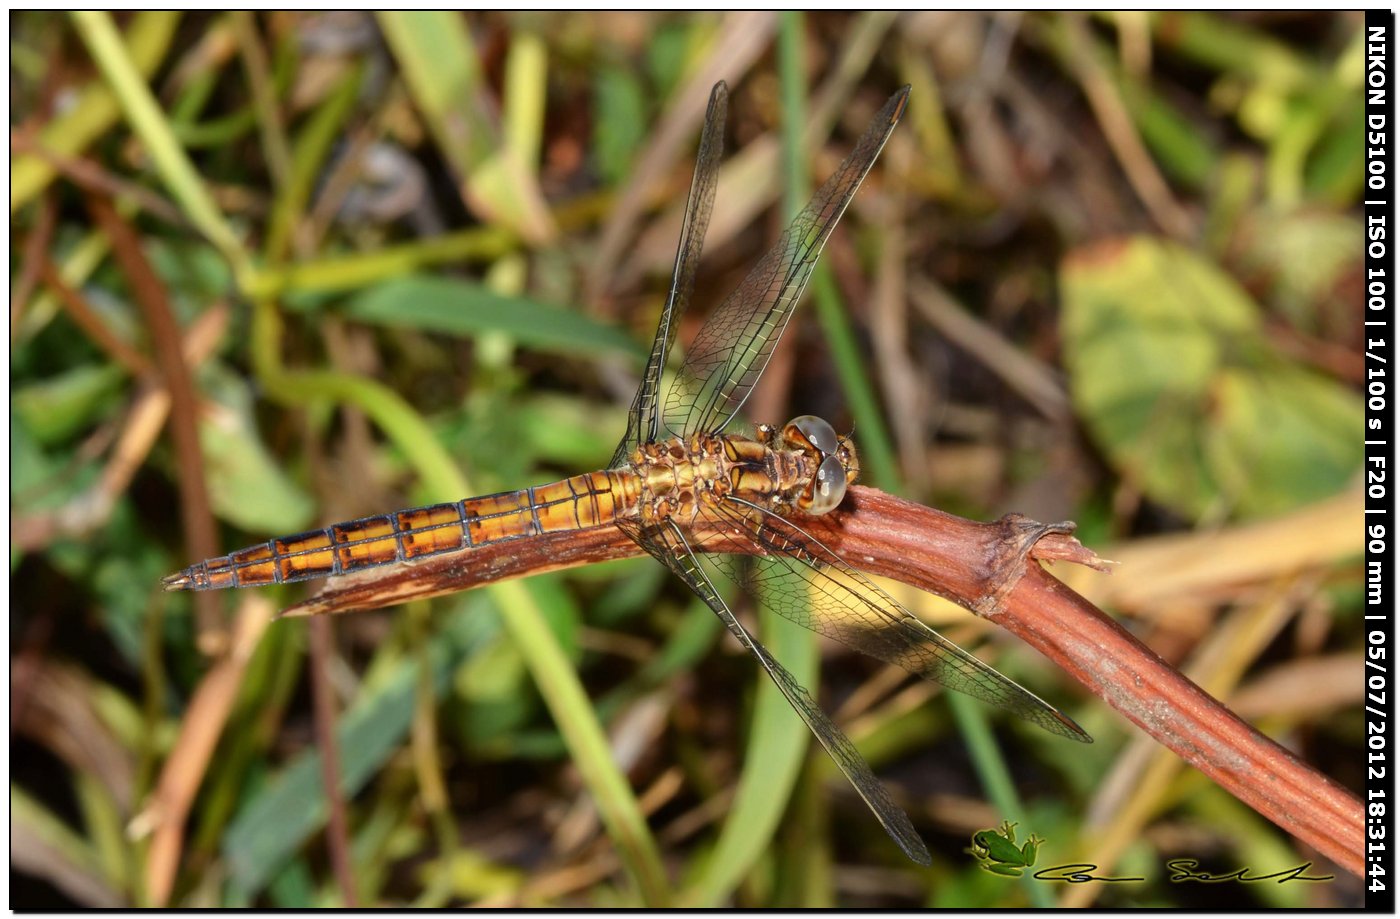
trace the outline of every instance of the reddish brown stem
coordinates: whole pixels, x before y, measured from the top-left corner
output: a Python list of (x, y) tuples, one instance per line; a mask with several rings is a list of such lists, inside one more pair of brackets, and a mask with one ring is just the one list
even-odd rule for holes
[[(1065, 526), (1045, 526), (1014, 515), (992, 523), (977, 523), (898, 499), (873, 489), (855, 486), (841, 509), (824, 517), (803, 519), (803, 527), (856, 567), (946, 597), (1000, 625), (1041, 651), (1093, 692), (1242, 801), (1347, 870), (1362, 874), (1363, 814), (1358, 799), (1234, 715), (1091, 604), (1028, 559), (1070, 561), (1100, 567), (1100, 560), (1070, 537)], [(286, 615), (310, 615), (368, 609), (451, 592), (499, 580), (641, 554), (625, 534), (611, 526), (490, 544), (459, 554), (343, 579), (313, 598), (287, 609)]]
[[(197, 403), (192, 377), (181, 352), (180, 332), (165, 286), (146, 257), (135, 229), (118, 214), (110, 199), (97, 194), (87, 196), (88, 209), (111, 244), (113, 254), (146, 321), (157, 366), (171, 397), (171, 432), (178, 459), (181, 513), (191, 557), (206, 557), (216, 551), (217, 535), (203, 474), (204, 467), (197, 428)], [(223, 653), (228, 637), (216, 601), (196, 599), (196, 614), (200, 632), (201, 649), (210, 654)]]
[(50, 246), (57, 223), (57, 209), (52, 192), (41, 198), (34, 224), (24, 242), (19, 263), (19, 268), (11, 288), (11, 308), (10, 315), (12, 341), (19, 335), (22, 315), (39, 275), (39, 267)]
[(53, 292), (67, 311), (71, 320), (99, 347), (136, 377), (144, 377), (153, 371), (149, 361), (112, 331), (100, 317), (98, 313), (78, 291), (63, 280), (58, 268), (44, 252), (37, 260), (37, 268), (39, 275)]

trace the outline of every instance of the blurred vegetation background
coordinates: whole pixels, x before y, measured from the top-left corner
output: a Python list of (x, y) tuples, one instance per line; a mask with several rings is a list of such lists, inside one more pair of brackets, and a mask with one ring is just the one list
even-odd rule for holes
[[(998, 718), (991, 723), (1019, 801), (989, 800), (978, 776), (994, 770), (933, 688), (836, 646), (774, 638), (908, 810), (935, 855), (930, 870), (907, 863), (793, 716), (760, 690), (764, 677), (700, 604), (650, 559), (599, 566), (336, 620), (270, 622), (305, 586), (223, 595), (164, 595), (161, 575), (265, 538), (391, 509), (540, 483), (607, 463), (665, 293), (706, 93), (721, 76), (732, 86), (727, 155), (687, 341), (897, 86), (912, 83), (910, 110), (823, 256), (824, 268), (750, 408), (761, 421), (812, 411), (856, 432), (869, 483), (966, 516), (1078, 520), (1083, 542), (1122, 564), (1113, 576), (1057, 571), (1235, 710), (1349, 788), (1361, 786), (1361, 325), (1362, 17), (1350, 14), (695, 14), (21, 13), (11, 21), (11, 906), (626, 905), (673, 903), (761, 906), (1337, 906), (1357, 903), (1361, 881), (1332, 868), (1333, 882), (1190, 887), (1168, 882), (1165, 859), (1196, 857), (1207, 871), (1280, 870), (1316, 857), (1152, 743), (1104, 704), (983, 623), (902, 591), (912, 609), (1078, 719), (1098, 741), (1087, 749)], [(1039, 866), (1085, 860), (1142, 882), (1066, 889), (988, 874), (965, 851), (971, 834), (1009, 818), (1042, 838)]]

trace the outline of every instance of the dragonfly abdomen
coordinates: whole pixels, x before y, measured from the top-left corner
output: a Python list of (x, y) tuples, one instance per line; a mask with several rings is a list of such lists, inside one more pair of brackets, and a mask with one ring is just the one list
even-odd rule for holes
[(166, 590), (204, 590), (268, 585), (335, 576), (384, 565), (469, 549), (485, 544), (563, 530), (583, 529), (613, 523), (618, 517), (635, 511), (638, 492), (637, 477), (626, 469), (587, 473), (547, 485), (367, 517), (272, 540), (201, 562), (163, 580)]

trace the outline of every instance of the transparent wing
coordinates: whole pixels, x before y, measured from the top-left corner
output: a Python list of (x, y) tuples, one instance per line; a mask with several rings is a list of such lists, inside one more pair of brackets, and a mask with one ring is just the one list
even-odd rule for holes
[(924, 678), (1006, 710), (1054, 734), (1088, 743), (1093, 739), (1069, 717), (925, 625), (880, 588), (795, 523), (740, 499), (728, 498), (719, 503), (706, 505), (704, 513), (727, 530), (740, 530), (771, 553), (761, 557), (714, 555), (715, 566), (784, 618), (876, 658), (894, 664)]
[(893, 801), (848, 738), (826, 715), (806, 690), (739, 622), (715, 588), (713, 581), (675, 523), (669, 520), (647, 530), (630, 520), (619, 524), (635, 541), (679, 576), (718, 616), (732, 634), (754, 655), (795, 710), (868, 805), (887, 832), (911, 860), (926, 866), (932, 863), (929, 852), (907, 816)]
[(655, 440), (659, 430), (658, 406), (660, 385), (676, 323), (689, 304), (704, 240), (713, 209), (727, 108), (727, 84), (722, 80), (713, 87), (706, 112), (695, 169), (687, 202), (672, 278), (671, 289), (661, 315), (649, 358), (629, 414), (626, 432), (612, 459), (611, 468), (617, 468), (640, 443)]
[(854, 149), (741, 284), (709, 318), (689, 348), (685, 362), (667, 394), (663, 421), (673, 436), (683, 436), (695, 432), (720, 433), (744, 403), (764, 369), (808, 281), (821, 250), (902, 115), (909, 91), (908, 85), (893, 95), (873, 120)]

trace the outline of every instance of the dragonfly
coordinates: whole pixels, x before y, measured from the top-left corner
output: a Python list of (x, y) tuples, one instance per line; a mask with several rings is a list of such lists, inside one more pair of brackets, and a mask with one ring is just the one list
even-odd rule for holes
[[(854, 443), (823, 419), (806, 414), (779, 426), (743, 427), (738, 415), (773, 354), (827, 241), (906, 109), (908, 85), (889, 98), (842, 163), (738, 287), (706, 319), (675, 374), (664, 373), (680, 319), (689, 305), (716, 193), (729, 90), (720, 81), (709, 98), (669, 291), (622, 439), (608, 468), (526, 489), (372, 516), (266, 542), (193, 565), (164, 579), (167, 590), (201, 590), (289, 583), (391, 565), (411, 566), (419, 559), (557, 532), (615, 525), (685, 583), (762, 667), (905, 854), (919, 864), (931, 864), (926, 845), (851, 742), (807, 691), (738, 618), (718, 585), (730, 580), (782, 617), (882, 661), (1015, 714), (1056, 735), (1084, 742), (1092, 740), (1071, 718), (934, 631), (838, 554), (809, 533), (802, 521), (834, 511), (860, 472)], [(748, 542), (748, 552), (734, 552), (733, 539)]]

